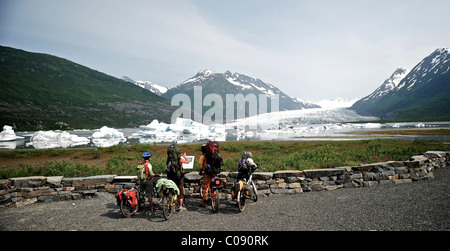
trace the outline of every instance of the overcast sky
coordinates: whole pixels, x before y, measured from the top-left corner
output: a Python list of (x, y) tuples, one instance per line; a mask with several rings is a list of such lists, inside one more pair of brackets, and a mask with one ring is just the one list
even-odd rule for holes
[(125, 75), (135, 80), (145, 80), (169, 87), (174, 87), (204, 68), (223, 73), (228, 70), (257, 78), (276, 86), (289, 95), (313, 101), (342, 97), (361, 98), (371, 93), (399, 67), (410, 69), (438, 48), (450, 47), (450, 0), (279, 0), (275, 1), (255, 0), (164, 0), (160, 1), (86, 0), (0, 0), (0, 45), (59, 56), (119, 78)]

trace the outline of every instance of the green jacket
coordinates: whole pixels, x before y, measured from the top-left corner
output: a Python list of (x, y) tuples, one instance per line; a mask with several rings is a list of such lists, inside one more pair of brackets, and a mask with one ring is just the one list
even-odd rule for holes
[(177, 186), (173, 181), (165, 178), (160, 178), (162, 179), (159, 179), (156, 185), (157, 193), (160, 193), (162, 188), (164, 187), (169, 188), (173, 188), (177, 195), (181, 194), (180, 193), (179, 188)]

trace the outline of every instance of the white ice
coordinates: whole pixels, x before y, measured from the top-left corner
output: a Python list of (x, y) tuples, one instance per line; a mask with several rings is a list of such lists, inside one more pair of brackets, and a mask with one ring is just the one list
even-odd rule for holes
[(25, 137), (18, 136), (17, 137), (14, 131), (11, 126), (5, 125), (4, 124), (2, 132), (0, 134), (0, 141), (11, 141), (23, 139)]
[(27, 145), (32, 145), (36, 149), (59, 148), (64, 148), (76, 146), (81, 145), (85, 145), (90, 143), (89, 139), (85, 137), (80, 137), (77, 135), (68, 133), (67, 131), (37, 131), (31, 136), (30, 141)]
[(341, 133), (359, 128), (381, 128), (381, 123), (363, 123), (359, 124), (343, 123), (350, 121), (374, 121), (379, 119), (376, 117), (370, 117), (358, 115), (355, 111), (341, 108), (325, 109), (327, 108), (319, 108), (315, 109), (308, 109), (274, 112), (240, 119), (232, 123), (225, 124), (229, 129), (236, 129), (237, 140), (242, 140), (246, 138), (257, 137), (261, 140), (273, 140), (277, 139), (284, 140), (295, 138), (308, 137), (315, 137), (334, 136)]
[(127, 141), (125, 136), (124, 138), (124, 134), (116, 129), (105, 126), (102, 127), (92, 134), (92, 141), (96, 146), (101, 147), (107, 147), (119, 144), (119, 143)]
[(172, 142), (185, 143), (203, 140), (212, 140), (225, 141), (226, 137), (226, 127), (221, 124), (206, 125), (192, 120), (190, 119), (178, 118), (174, 124), (166, 124), (155, 119), (150, 124), (139, 126), (139, 132), (131, 136), (135, 138), (139, 138), (139, 143), (151, 143)]

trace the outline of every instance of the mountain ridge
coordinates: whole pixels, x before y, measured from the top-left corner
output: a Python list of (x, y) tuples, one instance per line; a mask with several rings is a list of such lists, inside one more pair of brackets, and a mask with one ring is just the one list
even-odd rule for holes
[[(161, 95), (169, 99), (178, 93), (189, 93), (188, 95), (192, 98), (191, 92), (192, 92), (194, 86), (202, 86), (204, 90), (205, 95), (213, 93), (219, 94), (225, 101), (225, 94), (243, 94), (244, 96), (252, 93), (256, 95), (263, 94), (268, 98), (273, 98), (277, 93), (279, 96), (279, 110), (289, 110), (315, 108), (319, 108), (320, 106), (308, 101), (292, 97), (286, 94), (273, 85), (263, 82), (262, 80), (239, 73), (232, 73), (228, 70), (224, 73), (218, 73), (209, 69), (204, 69), (199, 71), (196, 75), (184, 81), (175, 87), (170, 89), (165, 94)], [(214, 86), (214, 89), (209, 87)]]
[(154, 117), (162, 121), (170, 121), (170, 114), (176, 109), (170, 105), (170, 101), (147, 91), (132, 84), (68, 60), (48, 54), (30, 52), (0, 45), (0, 86), (2, 90), (0, 94), (0, 116), (2, 124), (11, 125), (16, 130), (86, 129), (93, 128), (98, 128), (105, 125), (112, 127), (137, 127), (138, 125), (150, 123)]
[(441, 120), (450, 118), (450, 100), (448, 97), (450, 94), (450, 50), (447, 48), (438, 48), (420, 62), (406, 75), (401, 80), (397, 85), (381, 97), (370, 96), (378, 91), (376, 91), (355, 103), (350, 109), (352, 109), (363, 115), (379, 116), (382, 119), (390, 120), (394, 119), (399, 120), (409, 120), (429, 118)]

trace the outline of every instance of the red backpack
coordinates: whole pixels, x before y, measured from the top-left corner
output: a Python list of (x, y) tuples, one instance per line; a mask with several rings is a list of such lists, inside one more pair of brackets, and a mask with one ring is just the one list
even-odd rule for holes
[(206, 161), (209, 166), (209, 168), (207, 168), (205, 172), (211, 175), (216, 175), (221, 172), (221, 167), (223, 163), (223, 161), (219, 154), (219, 146), (220, 146), (219, 142), (215, 141), (208, 141), (206, 147), (206, 152), (205, 157), (206, 155)]

